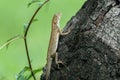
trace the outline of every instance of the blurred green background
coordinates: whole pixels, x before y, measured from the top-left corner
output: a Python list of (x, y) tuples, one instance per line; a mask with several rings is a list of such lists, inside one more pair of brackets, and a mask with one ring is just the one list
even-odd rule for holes
[[(86, 0), (52, 0), (46, 4), (41, 10), (36, 17), (40, 21), (35, 22), (32, 24), (28, 33), (28, 41), (29, 51), (32, 63), (33, 69), (36, 69), (44, 66), (46, 61), (47, 48), (48, 46), (49, 41), (51, 24), (51, 20), (54, 14), (58, 12), (61, 12), (62, 14), (61, 23), (60, 21), (61, 26), (61, 30), (62, 29), (70, 18), (75, 15), (85, 1)], [(0, 45), (1, 45), (7, 41), (10, 38), (19, 34), (23, 35), (24, 29), (23, 25), (27, 23), (30, 19), (32, 15), (38, 6), (38, 4), (36, 3), (32, 5), (28, 8), (27, 6), (30, 1), (31, 3), (31, 0), (0, 0)], [(15, 80), (16, 76), (28, 63), (26, 57), (25, 49), (23, 39), (20, 39), (15, 41), (11, 44), (10, 44), (8, 49), (4, 48), (1, 50), (0, 51), (0, 80)], [(40, 73), (35, 76), (39, 79), (37, 80), (39, 80)]]

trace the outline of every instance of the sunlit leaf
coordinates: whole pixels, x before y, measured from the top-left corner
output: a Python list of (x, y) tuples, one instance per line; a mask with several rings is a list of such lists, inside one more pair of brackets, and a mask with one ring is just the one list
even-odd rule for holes
[(5, 47), (8, 47), (9, 44), (14, 41), (18, 39), (23, 38), (23, 36), (17, 35), (19, 36), (15, 36), (6, 41), (3, 45), (0, 46), (0, 50)]
[(32, 0), (28, 5), (28, 7), (32, 5), (33, 3), (42, 2), (39, 0)]

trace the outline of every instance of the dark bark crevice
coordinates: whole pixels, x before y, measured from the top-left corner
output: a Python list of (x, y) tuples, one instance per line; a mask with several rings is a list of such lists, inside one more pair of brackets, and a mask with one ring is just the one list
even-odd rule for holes
[(120, 0), (116, 0), (116, 4), (119, 5), (120, 4)]
[[(55, 61), (53, 61), (50, 78), (49, 80), (120, 80), (120, 9), (119, 0), (87, 0), (83, 6), (76, 14), (76, 15), (71, 18), (71, 19), (66, 25), (64, 29), (65, 32), (70, 29), (72, 29), (71, 30), (70, 34), (64, 36), (60, 36), (59, 45), (58, 47), (59, 59), (66, 63), (65, 66), (61, 64), (60, 65), (60, 69), (58, 69), (56, 63), (55, 65)], [(45, 76), (44, 74), (42, 77), (42, 80), (45, 80)], [(44, 73), (45, 74), (45, 70)]]

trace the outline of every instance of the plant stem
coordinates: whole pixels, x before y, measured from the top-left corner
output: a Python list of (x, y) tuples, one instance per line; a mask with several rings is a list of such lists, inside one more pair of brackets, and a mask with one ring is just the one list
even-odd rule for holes
[(34, 80), (36, 80), (35, 76), (33, 72), (32, 65), (31, 65), (29, 53), (27, 43), (27, 39), (25, 37), (24, 40), (26, 51), (28, 62), (31, 73), (32, 77), (33, 75)]
[(33, 15), (29, 22), (26, 30), (24, 36), (26, 37), (31, 24), (33, 20), (38, 12), (49, 0), (47, 0), (40, 6), (39, 6)]
[(30, 20), (27, 27), (25, 32), (24, 35), (24, 40), (26, 52), (29, 66), (31, 72), (31, 76), (32, 75), (34, 80), (36, 80), (32, 67), (30, 60), (29, 51), (28, 51), (27, 38), (27, 34), (33, 20), (38, 12), (49, 0), (46, 0), (42, 5), (38, 7), (33, 15)]

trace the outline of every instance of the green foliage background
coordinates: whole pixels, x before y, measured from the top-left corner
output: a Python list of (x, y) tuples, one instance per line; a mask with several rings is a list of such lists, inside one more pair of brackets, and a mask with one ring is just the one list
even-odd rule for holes
[[(33, 69), (36, 69), (44, 66), (46, 61), (47, 48), (48, 46), (50, 34), (51, 25), (51, 21), (52, 17), (55, 13), (60, 12), (62, 13), (62, 16), (60, 24), (61, 24), (61, 29), (65, 26), (66, 22), (72, 17), (70, 16), (74, 16), (75, 14), (80, 8), (85, 1), (86, 0), (50, 0), (41, 10), (36, 17), (40, 21), (35, 22), (32, 24), (28, 33), (28, 43), (30, 55), (33, 67)], [(23, 25), (27, 23), (30, 19), (32, 15), (38, 6), (38, 4), (36, 3), (32, 5), (28, 8), (27, 6), (30, 1), (31, 3), (31, 0), (0, 0), (0, 45), (1, 45), (7, 41), (10, 38), (19, 34), (21, 34), (22, 35), (24, 31)], [(21, 39), (19, 40), (17, 40), (11, 44), (10, 45), (8, 49), (4, 48), (5, 49), (0, 50), (0, 80), (15, 80), (17, 74), (27, 65), (28, 65), (26, 57), (25, 49), (23, 40)], [(39, 80), (40, 73), (36, 75)]]

